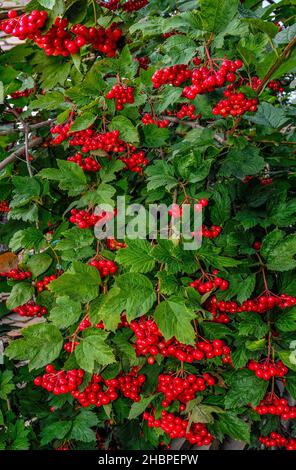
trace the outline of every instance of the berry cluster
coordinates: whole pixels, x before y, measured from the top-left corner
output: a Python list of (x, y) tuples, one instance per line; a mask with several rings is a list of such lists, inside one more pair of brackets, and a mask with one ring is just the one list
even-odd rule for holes
[(68, 220), (76, 225), (80, 228), (84, 229), (94, 227), (98, 222), (102, 222), (102, 223), (113, 218), (114, 214), (115, 213), (108, 213), (104, 211), (97, 215), (89, 211), (83, 210), (80, 211), (76, 209), (72, 209), (71, 212), (71, 216)]
[(35, 92), (35, 88), (31, 88), (23, 91), (17, 91), (13, 93), (11, 93), (11, 98), (14, 99), (18, 99), (23, 97), (27, 97), (34, 93)]
[(207, 386), (213, 386), (216, 382), (214, 378), (209, 374), (206, 373), (201, 376), (190, 374), (184, 379), (180, 377), (174, 376), (170, 374), (160, 374), (158, 378), (158, 384), (157, 391), (162, 393), (165, 395), (165, 399), (161, 402), (163, 407), (168, 407), (172, 401), (178, 400), (183, 404), (187, 403), (195, 398), (197, 392), (201, 392), (206, 390)]
[(102, 375), (94, 374), (91, 380), (85, 389), (81, 392), (77, 390), (73, 390), (72, 394), (79, 402), (83, 407), (87, 407), (91, 405), (98, 407), (108, 404), (118, 398), (120, 391), (124, 397), (129, 398), (134, 402), (140, 402), (140, 395), (141, 388), (146, 379), (145, 374), (138, 375), (138, 368), (134, 368), (128, 375), (121, 375), (112, 379), (103, 379)]
[(21, 40), (30, 39), (34, 39), (41, 35), (40, 31), (44, 26), (47, 20), (48, 16), (47, 11), (42, 11), (34, 10), (29, 14), (24, 14), (19, 17), (17, 11), (11, 9), (8, 13), (8, 20), (3, 20), (0, 24), (0, 30), (7, 34), (15, 36)]
[(77, 341), (70, 341), (66, 343), (65, 343), (63, 347), (66, 352), (70, 354), (73, 352), (78, 345), (80, 343)]
[(259, 415), (266, 415), (268, 414), (280, 416), (284, 420), (292, 419), (296, 418), (296, 406), (289, 406), (287, 400), (283, 398), (277, 398), (274, 394), (269, 394), (264, 398), (256, 408)]
[(68, 159), (67, 160), (75, 163), (81, 167), (83, 171), (97, 172), (101, 169), (101, 165), (92, 157), (83, 157), (83, 155), (79, 152), (72, 156), (73, 157), (68, 157)]
[(133, 87), (128, 87), (122, 84), (115, 84), (112, 89), (107, 93), (106, 98), (110, 100), (113, 99), (115, 100), (116, 104), (115, 106), (117, 111), (121, 111), (124, 107), (125, 104), (133, 104), (134, 102), (134, 91)]
[[(134, 150), (132, 154), (123, 157), (119, 157), (120, 160), (126, 165), (126, 169), (132, 172), (137, 173), (142, 173), (144, 168), (148, 165), (149, 161), (146, 157), (146, 155), (144, 151), (140, 151), (136, 152)], [(130, 148), (134, 149), (134, 146)]]
[(94, 326), (94, 328), (103, 329), (104, 329), (104, 325), (103, 322), (98, 323), (97, 325), (93, 325), (90, 320), (89, 316), (87, 316), (80, 322), (79, 326), (79, 330), (82, 331), (83, 331), (88, 328)]
[(0, 203), (0, 212), (8, 213), (10, 211), (9, 204), (7, 201), (3, 200), (1, 200)]
[(226, 117), (230, 115), (234, 117), (242, 115), (247, 112), (256, 112), (257, 110), (258, 101), (256, 98), (252, 99), (248, 99), (242, 92), (238, 93), (231, 93), (226, 90), (223, 94), (228, 97), (222, 100), (214, 107), (212, 111), (214, 115), (221, 115), (222, 117)]
[(137, 57), (133, 60), (136, 60), (138, 62), (139, 66), (139, 68), (146, 70), (149, 68), (150, 60), (148, 56), (143, 56), (141, 57)]
[(228, 281), (216, 276), (209, 276), (213, 278), (214, 279), (213, 280), (209, 280), (205, 282), (203, 282), (203, 278), (198, 279), (191, 282), (189, 285), (197, 290), (200, 294), (204, 294), (210, 292), (215, 288), (219, 288), (222, 292), (228, 290), (229, 286), (229, 282)]
[(273, 179), (272, 178), (268, 178), (264, 177), (266, 178), (261, 178), (259, 179), (260, 185), (265, 186), (271, 185), (273, 183)]
[(104, 7), (111, 11), (116, 11), (118, 8), (120, 4), (120, 0), (101, 0), (98, 2), (100, 6)]
[(137, 11), (143, 8), (148, 5), (149, 1), (150, 0), (128, 0), (121, 5), (121, 6), (124, 11), (129, 12)]
[(143, 414), (144, 419), (147, 420), (148, 427), (152, 427), (161, 428), (165, 433), (169, 435), (171, 439), (180, 438), (184, 438), (189, 441), (190, 444), (194, 444), (198, 446), (208, 445), (213, 441), (213, 437), (208, 431), (205, 425), (201, 423), (193, 423), (188, 430), (189, 424), (189, 420), (184, 420), (180, 417), (168, 412), (164, 410), (161, 413), (161, 419), (155, 419), (154, 415), (152, 415), (147, 412)]
[(186, 81), (191, 78), (192, 74), (191, 70), (189, 69), (187, 65), (181, 65), (176, 65), (169, 67), (164, 68), (156, 71), (152, 77), (152, 81), (155, 89), (165, 84), (170, 84), (175, 86), (179, 86)]
[(169, 123), (170, 122), (166, 119), (156, 119), (149, 113), (145, 113), (142, 118), (142, 122), (144, 125), (148, 125), (153, 124), (160, 128), (164, 128), (168, 127)]
[(262, 379), (264, 380), (268, 380), (272, 377), (284, 377), (288, 372), (288, 368), (284, 365), (282, 361), (274, 362), (269, 362), (267, 359), (264, 363), (260, 364), (254, 360), (250, 360), (248, 364), (248, 369), (254, 372), (257, 377)]
[(28, 279), (32, 277), (32, 273), (29, 271), (21, 271), (18, 269), (11, 269), (10, 271), (6, 272), (0, 272), (0, 277), (6, 277), (9, 279), (18, 281), (20, 280), (24, 280)]
[(188, 117), (193, 120), (196, 119), (197, 116), (195, 114), (195, 106), (193, 105), (182, 104), (178, 112), (176, 113), (176, 117), (179, 119), (184, 119), (182, 118)]
[(88, 264), (94, 267), (99, 271), (101, 278), (104, 278), (110, 275), (112, 275), (116, 273), (118, 269), (118, 266), (114, 262), (110, 260), (103, 259), (97, 260), (95, 259), (91, 261)]
[(195, 99), (196, 95), (203, 94), (209, 92), (213, 92), (217, 88), (223, 87), (227, 82), (233, 83), (236, 79), (236, 75), (235, 73), (238, 69), (242, 67), (243, 63), (239, 60), (233, 62), (229, 60), (224, 60), (219, 70), (215, 71), (212, 66), (212, 64), (208, 67), (204, 66), (197, 68), (192, 71), (192, 85), (185, 87), (183, 91), (183, 96), (191, 100)]
[(230, 363), (230, 349), (223, 340), (205, 341), (198, 341), (194, 347), (189, 345), (182, 344), (174, 338), (170, 339), (169, 341), (165, 341), (155, 322), (142, 316), (140, 320), (131, 322), (130, 327), (135, 334), (136, 340), (134, 345), (137, 356), (149, 355), (148, 363), (152, 365), (155, 361), (154, 357), (158, 354), (160, 354), (164, 357), (174, 357), (180, 361), (190, 363), (204, 359), (211, 359), (215, 357), (224, 356), (221, 360), (225, 363)]
[(281, 85), (280, 81), (275, 80), (271, 80), (267, 85), (267, 87), (276, 93), (279, 92), (281, 93), (284, 92), (284, 88)]
[(36, 377), (34, 380), (34, 384), (39, 387), (41, 387), (50, 392), (52, 392), (56, 395), (66, 394), (67, 393), (76, 391), (83, 381), (84, 375), (84, 371), (80, 369), (76, 370), (77, 369), (66, 371), (57, 371), (53, 365), (50, 364), (45, 367), (46, 372), (44, 375)]
[(202, 236), (209, 239), (213, 239), (217, 237), (221, 232), (222, 228), (219, 226), (213, 225), (209, 228), (204, 225), (202, 227)]
[(296, 439), (292, 438), (286, 439), (288, 438), (286, 438), (280, 434), (273, 432), (268, 436), (261, 436), (257, 439), (263, 444), (267, 447), (285, 447), (287, 450), (294, 451), (296, 450)]
[(11, 312), (16, 313), (24, 317), (41, 317), (46, 314), (47, 314), (47, 308), (36, 304), (32, 301), (15, 308)]
[(107, 152), (112, 152), (117, 153), (125, 151), (126, 145), (119, 137), (119, 132), (116, 130), (109, 132), (103, 133), (103, 134), (95, 132), (94, 130), (88, 129), (88, 130), (75, 133), (68, 143), (72, 146), (82, 146), (81, 151), (82, 149), (83, 154), (93, 150), (101, 150)]
[(62, 271), (61, 271), (49, 276), (45, 276), (42, 280), (39, 280), (36, 284), (37, 291), (40, 293), (41, 292), (48, 289), (49, 284), (54, 280), (56, 280), (62, 273)]
[(95, 49), (109, 57), (114, 57), (116, 53), (117, 43), (122, 35), (122, 31), (113, 23), (109, 28), (105, 29), (101, 27), (96, 28), (92, 27), (88, 28), (80, 24), (75, 24), (69, 32), (68, 28), (68, 19), (57, 18), (51, 28), (43, 35), (38, 35), (33, 38), (38, 46), (44, 50), (47, 55), (52, 56), (68, 56), (71, 54), (77, 54), (84, 45), (89, 44)]
[(233, 301), (218, 301), (214, 296), (211, 298), (210, 305), (207, 306), (211, 308), (211, 313), (217, 313), (217, 311), (232, 313), (232, 314), (240, 312), (252, 312), (263, 313), (267, 311), (272, 309), (277, 306), (283, 309), (289, 307), (291, 307), (296, 304), (296, 298), (285, 294), (282, 294), (278, 296), (269, 293), (269, 295), (262, 295), (257, 298), (244, 301), (241, 305)]
[(116, 251), (116, 250), (125, 248), (128, 246), (125, 243), (121, 242), (118, 241), (112, 238), (108, 238), (106, 242), (108, 249), (112, 251)]

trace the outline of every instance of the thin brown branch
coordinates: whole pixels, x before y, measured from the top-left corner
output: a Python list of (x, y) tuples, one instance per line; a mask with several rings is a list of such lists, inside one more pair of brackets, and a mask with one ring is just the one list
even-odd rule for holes
[(258, 87), (257, 86), (256, 93), (259, 95), (269, 81), (272, 76), (275, 72), (280, 66), (284, 60), (287, 60), (291, 52), (295, 46), (296, 44), (296, 38), (295, 36), (285, 48), (282, 53), (275, 62), (270, 68), (262, 80), (262, 81)]
[[(205, 129), (204, 127), (195, 122), (191, 121), (183, 121), (175, 117), (168, 116), (164, 116), (164, 118), (173, 123), (181, 124), (185, 126), (190, 127), (194, 129), (201, 129), (201, 130)], [(222, 145), (226, 143), (227, 141), (225, 138), (217, 134), (214, 134), (214, 139), (219, 143)]]
[[(22, 146), (2, 161), (0, 163), (0, 171), (2, 170), (8, 165), (18, 158), (22, 157), (25, 154), (26, 150), (26, 146)], [(28, 143), (28, 150), (31, 149), (36, 148), (43, 142), (43, 138), (39, 137), (38, 137), (29, 142)]]

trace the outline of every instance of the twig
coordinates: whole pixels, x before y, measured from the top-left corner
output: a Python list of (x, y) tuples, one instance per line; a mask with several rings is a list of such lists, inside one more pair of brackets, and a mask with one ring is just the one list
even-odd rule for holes
[[(205, 128), (195, 122), (189, 121), (183, 121), (177, 118), (169, 116), (164, 116), (167, 120), (173, 123), (176, 123), (181, 124), (185, 126), (190, 127), (194, 129), (199, 129), (204, 130)], [(216, 141), (222, 145), (226, 143), (228, 141), (223, 137), (219, 136), (218, 134), (214, 134), (214, 138)]]
[[(2, 170), (8, 165), (18, 158), (22, 156), (23, 156), (26, 151), (26, 148), (27, 147), (23, 146), (14, 152), (9, 156), (2, 161), (0, 163), (0, 171)], [(43, 141), (43, 138), (39, 137), (35, 139), (28, 143), (28, 150), (31, 149), (38, 147)]]
[(296, 44), (296, 38), (295, 36), (285, 48), (283, 51), (282, 55), (278, 57), (278, 58), (275, 62), (270, 68), (262, 80), (262, 81), (258, 87), (257, 86), (256, 93), (258, 94), (262, 93), (261, 92), (265, 87), (265, 86), (268, 82), (274, 73), (280, 66), (284, 60), (288, 58), (290, 53), (295, 46)]
[[(7, 125), (7, 129), (1, 130), (0, 131), (0, 136), (5, 135), (13, 134), (19, 132), (25, 132), (25, 127), (23, 126), (18, 128), (15, 123), (12, 123), (12, 125)], [(28, 124), (30, 130), (34, 130), (42, 128), (47, 126), (54, 122), (54, 120), (52, 119), (47, 119), (49, 120), (39, 122), (34, 124), (27, 123), (27, 126)]]
[(25, 153), (26, 161), (28, 172), (30, 177), (33, 177), (32, 167), (31, 165), (29, 151), (29, 128), (27, 124), (25, 124)]

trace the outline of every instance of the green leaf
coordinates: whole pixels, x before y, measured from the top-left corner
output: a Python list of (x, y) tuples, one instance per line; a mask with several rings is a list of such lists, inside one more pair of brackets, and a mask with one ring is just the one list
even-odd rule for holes
[(54, 361), (59, 355), (61, 351), (63, 343), (63, 338), (57, 327), (51, 324), (37, 324), (28, 327), (22, 330), (23, 338), (13, 341), (6, 350), (6, 355), (11, 359), (13, 359), (29, 361), (29, 370), (38, 369)]
[(68, 192), (70, 196), (74, 196), (80, 194), (85, 189), (87, 181), (84, 173), (80, 166), (73, 162), (66, 161), (62, 160), (57, 160), (58, 169), (54, 168), (46, 168), (42, 170), (38, 175), (42, 178), (57, 181), (61, 190), (69, 191)]
[(74, 122), (71, 127), (71, 132), (75, 132), (87, 129), (94, 123), (97, 117), (97, 116), (93, 114), (90, 112), (86, 111), (76, 118)]
[(276, 321), (276, 328), (280, 330), (280, 331), (287, 332), (296, 331), (296, 307), (294, 307), (287, 312), (286, 310), (279, 314), (279, 316)]
[(264, 237), (262, 241), (262, 245), (260, 249), (260, 252), (263, 257), (267, 258), (272, 251), (281, 240), (283, 240), (284, 236), (285, 235), (283, 231), (276, 229), (275, 229)]
[(137, 272), (144, 273), (152, 271), (155, 265), (155, 261), (151, 255), (151, 244), (145, 240), (138, 239), (134, 240), (126, 240), (128, 247), (119, 250), (116, 256), (116, 262), (123, 265), (125, 267), (130, 268), (130, 272)]
[(84, 303), (88, 302), (97, 297), (100, 283), (100, 277), (97, 269), (93, 267), (77, 261), (73, 263), (71, 268), (57, 279), (51, 282), (48, 289), (58, 296), (67, 296), (75, 301)]
[(286, 44), (290, 42), (296, 35), (296, 25), (295, 23), (285, 28), (277, 34), (274, 38), (274, 43), (277, 45), (282, 44)]
[(37, 277), (41, 274), (47, 271), (47, 270), (50, 266), (51, 265), (53, 260), (49, 255), (45, 253), (40, 253), (42, 254), (37, 254), (32, 256), (27, 263), (28, 269), (32, 272), (33, 276), (33, 277)]
[(13, 309), (26, 303), (30, 300), (31, 300), (34, 294), (34, 289), (31, 284), (29, 284), (25, 282), (21, 282), (14, 285), (11, 292), (9, 297), (6, 303), (7, 307), (12, 310)]
[(72, 424), (70, 421), (57, 421), (47, 425), (42, 429), (41, 434), (41, 445), (44, 446), (57, 439), (59, 440), (63, 440), (71, 430)]
[(124, 116), (117, 116), (112, 119), (110, 126), (111, 131), (112, 130), (118, 130), (120, 134), (120, 138), (126, 142), (131, 143), (135, 143), (139, 142), (139, 137), (138, 132), (136, 128), (128, 118)]
[(249, 312), (239, 315), (241, 319), (238, 324), (238, 334), (241, 336), (254, 336), (257, 338), (262, 338), (268, 331), (268, 327), (267, 323), (262, 320), (261, 316), (253, 312)]
[(257, 147), (249, 145), (243, 149), (234, 149), (229, 152), (220, 169), (219, 174), (222, 176), (230, 176), (232, 175), (238, 178), (244, 178), (245, 176), (257, 174), (259, 172), (263, 169), (265, 165), (265, 161), (259, 153), (259, 149)]
[(285, 113), (282, 109), (271, 104), (266, 102), (262, 102), (258, 107), (258, 111), (252, 116), (247, 116), (246, 119), (259, 125), (269, 128), (275, 129), (279, 129), (285, 126), (289, 120)]
[(96, 441), (96, 435), (95, 431), (90, 428), (97, 426), (98, 422), (98, 419), (95, 413), (87, 410), (83, 410), (74, 419), (70, 436), (70, 439), (72, 439), (83, 442), (91, 442)]
[(253, 406), (257, 406), (265, 394), (268, 386), (268, 382), (261, 379), (257, 378), (253, 372), (249, 370), (243, 370), (233, 373), (229, 380), (230, 389), (226, 395), (225, 400), (225, 407), (228, 409), (240, 408), (240, 407), (248, 405), (250, 402)]
[(226, 414), (221, 414), (218, 418), (217, 426), (222, 433), (231, 437), (231, 438), (239, 440), (245, 442), (250, 443), (250, 426), (242, 419), (235, 415), (231, 413), (224, 413)]
[(112, 349), (105, 343), (106, 337), (106, 332), (98, 332), (95, 334), (87, 336), (80, 341), (78, 346), (75, 349), (75, 357), (79, 366), (80, 367), (90, 373), (93, 373), (96, 364), (104, 366), (115, 362), (115, 358)]
[(143, 130), (145, 141), (145, 145), (149, 148), (158, 148), (164, 145), (169, 137), (170, 133), (168, 128), (160, 128), (154, 124), (144, 125)]
[(80, 302), (75, 301), (70, 298), (71, 297), (63, 296), (56, 299), (56, 307), (52, 308), (50, 314), (50, 319), (57, 327), (62, 328), (67, 328), (78, 321), (81, 315), (81, 306)]
[(176, 186), (178, 182), (174, 175), (174, 167), (166, 162), (164, 161), (158, 161), (153, 165), (151, 165), (147, 168), (146, 173), (148, 175), (148, 179), (147, 190), (149, 191), (154, 190), (160, 187), (164, 187), (169, 190)]
[(155, 300), (155, 294), (153, 286), (150, 280), (144, 275), (137, 273), (128, 273), (117, 277), (115, 286), (108, 293), (103, 300), (98, 310), (98, 318), (101, 320), (106, 321), (106, 328), (115, 331), (120, 320), (120, 314), (124, 311), (126, 311), (128, 321), (143, 315), (151, 309)]
[(13, 195), (14, 195), (12, 200), (10, 203), (10, 208), (15, 208), (20, 207), (26, 205), (33, 200), (39, 197), (41, 190), (40, 184), (36, 178), (24, 177), (20, 176), (16, 176), (12, 178), (12, 182), (14, 186)]
[(288, 236), (283, 240), (276, 244), (274, 248), (270, 250), (270, 251), (267, 257), (267, 265), (268, 269), (275, 271), (286, 271), (294, 269), (296, 266), (296, 261), (294, 258), (296, 254), (296, 235), (293, 234)]
[(43, 95), (37, 95), (37, 99), (32, 101), (29, 106), (29, 110), (54, 110), (58, 108), (65, 107), (65, 103), (64, 96), (63, 94), (55, 91), (50, 91)]
[(256, 282), (256, 276), (254, 275), (250, 275), (242, 281), (239, 285), (239, 292), (237, 296), (237, 300), (241, 303), (250, 298), (255, 288)]
[(29, 228), (15, 232), (9, 243), (9, 247), (14, 251), (18, 251), (21, 248), (28, 249), (37, 248), (44, 239), (43, 233), (39, 230), (33, 227), (29, 227)]
[(0, 374), (0, 399), (5, 400), (7, 400), (8, 396), (15, 388), (15, 386), (13, 382), (13, 372), (9, 370), (6, 370), (1, 373)]
[(290, 393), (293, 398), (296, 399), (296, 377), (295, 373), (293, 376), (290, 372), (288, 376), (287, 376), (285, 385), (288, 392), (289, 393)]
[(292, 351), (279, 351), (278, 353), (280, 358), (285, 365), (290, 369), (294, 371), (296, 371), (296, 351), (294, 350), (290, 350)]
[(210, 32), (218, 33), (224, 30), (237, 13), (238, 9), (239, 1), (237, 0), (199, 0), (199, 4), (201, 8), (200, 16), (202, 24), (202, 30)]
[(195, 341), (195, 332), (191, 321), (196, 317), (195, 313), (187, 308), (183, 299), (174, 296), (169, 299), (160, 303), (155, 310), (154, 319), (166, 340), (176, 337), (176, 339), (183, 343), (193, 345)]
[(130, 413), (129, 414), (128, 419), (131, 420), (136, 418), (144, 412), (155, 397), (155, 395), (152, 395), (148, 397), (141, 397), (141, 399), (139, 402), (133, 403), (130, 409)]

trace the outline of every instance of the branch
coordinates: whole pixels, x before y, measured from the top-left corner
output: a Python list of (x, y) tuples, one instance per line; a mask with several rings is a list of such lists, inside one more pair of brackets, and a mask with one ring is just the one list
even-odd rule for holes
[[(18, 128), (15, 123), (12, 123), (8, 128), (4, 130), (0, 130), (0, 136), (5, 135), (13, 134), (19, 132), (25, 132), (25, 127), (23, 126)], [(38, 129), (49, 125), (55, 121), (52, 119), (47, 119), (49, 120), (39, 122), (34, 124), (32, 124), (28, 123), (29, 129), (30, 130)]]
[(261, 84), (257, 87), (256, 92), (258, 94), (260, 94), (263, 89), (265, 88), (265, 86), (268, 82), (274, 73), (280, 66), (284, 60), (288, 58), (293, 48), (295, 47), (296, 43), (296, 36), (295, 38), (291, 40), (289, 44), (285, 47), (281, 56), (280, 55), (274, 64), (273, 64), (265, 76), (262, 80)]
[[(164, 116), (164, 118), (173, 123), (181, 124), (195, 129), (205, 129), (204, 127), (200, 125), (195, 122), (189, 121), (183, 121), (177, 118), (169, 116)], [(223, 145), (228, 141), (223, 137), (219, 136), (218, 134), (214, 134), (214, 139), (219, 143)]]
[(32, 166), (31, 165), (29, 151), (29, 128), (28, 124), (25, 124), (25, 154), (27, 167), (30, 178), (31, 177), (33, 176)]
[[(0, 163), (0, 171), (2, 170), (8, 165), (18, 158), (24, 155), (26, 151), (26, 146), (23, 146), (14, 152), (9, 156), (2, 161)], [(32, 149), (37, 147), (43, 142), (43, 138), (39, 137), (28, 143), (27, 150)]]

